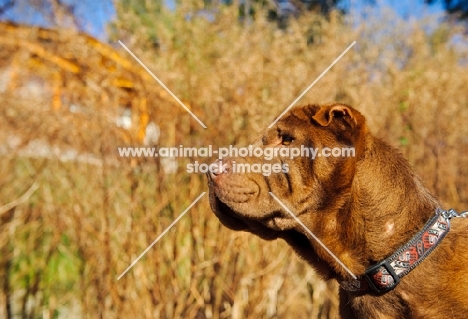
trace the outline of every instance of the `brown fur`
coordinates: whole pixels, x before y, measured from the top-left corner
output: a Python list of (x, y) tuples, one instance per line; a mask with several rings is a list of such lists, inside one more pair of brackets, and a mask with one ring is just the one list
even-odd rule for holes
[[(407, 162), (397, 150), (372, 135), (368, 130), (363, 116), (352, 107), (340, 104), (331, 104), (323, 106), (313, 105), (294, 108), (252, 145), (275, 147), (299, 147), (303, 145), (316, 148), (354, 146), (356, 150), (356, 157), (317, 157), (313, 162), (310, 158), (276, 159), (269, 162), (280, 162), (289, 164), (289, 172), (276, 174), (266, 177), (261, 174), (234, 174), (230, 168), (232, 161), (251, 163), (259, 160), (250, 158), (225, 158), (222, 162), (228, 165), (228, 171), (209, 175), (210, 201), (213, 210), (223, 224), (232, 229), (248, 231), (268, 240), (282, 238), (305, 260), (320, 273), (325, 280), (350, 279), (349, 274), (312, 239), (279, 205), (267, 192), (272, 191), (331, 251), (335, 253), (354, 274), (360, 275), (368, 267), (389, 256), (418, 232), (431, 217), (440, 205), (415, 175)], [(371, 293), (362, 295), (340, 290), (340, 314), (343, 319), (360, 318), (402, 318), (465, 318), (468, 314), (468, 220), (461, 218), (452, 219), (452, 229), (434, 251), (424, 261), (405, 277), (394, 290), (378, 296)], [(282, 145), (288, 141), (288, 137), (294, 138), (289, 146)]]

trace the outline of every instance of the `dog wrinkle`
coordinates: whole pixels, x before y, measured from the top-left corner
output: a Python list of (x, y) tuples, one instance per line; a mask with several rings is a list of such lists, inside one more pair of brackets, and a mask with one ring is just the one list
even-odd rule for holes
[(409, 302), (410, 298), (411, 300), (410, 296), (405, 292), (403, 290), (400, 294), (401, 298), (406, 302)]
[(325, 233), (326, 232), (335, 232), (337, 229), (337, 225), (336, 218), (332, 218), (334, 219), (327, 220), (327, 221), (324, 226)]
[(277, 230), (283, 231), (286, 230), (291, 229), (291, 220), (281, 217), (274, 217), (271, 221), (274, 226)]

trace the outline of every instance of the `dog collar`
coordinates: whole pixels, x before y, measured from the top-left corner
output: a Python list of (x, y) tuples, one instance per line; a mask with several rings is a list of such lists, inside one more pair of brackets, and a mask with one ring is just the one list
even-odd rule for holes
[(447, 211), (437, 208), (436, 213), (426, 224), (422, 230), (417, 234), (407, 243), (401, 247), (392, 255), (383, 261), (372, 266), (367, 269), (364, 274), (355, 279), (341, 281), (339, 286), (343, 289), (352, 292), (360, 292), (364, 293), (369, 291), (380, 294), (390, 291), (397, 286), (401, 278), (407, 274), (423, 261), (445, 236), (450, 228), (450, 219), (454, 217), (465, 217), (468, 213), (466, 212), (459, 214), (453, 209)]

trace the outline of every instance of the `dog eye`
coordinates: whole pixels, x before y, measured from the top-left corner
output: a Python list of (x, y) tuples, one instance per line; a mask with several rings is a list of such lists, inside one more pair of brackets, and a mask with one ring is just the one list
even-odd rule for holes
[(282, 145), (290, 145), (294, 139), (293, 137), (285, 135), (285, 136), (282, 137)]

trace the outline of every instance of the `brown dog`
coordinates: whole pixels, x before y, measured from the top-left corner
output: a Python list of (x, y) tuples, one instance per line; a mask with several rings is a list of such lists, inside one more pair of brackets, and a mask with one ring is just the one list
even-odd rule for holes
[[(317, 156), (314, 160), (304, 156), (293, 158), (279, 157), (263, 163), (278, 164), (281, 169), (271, 174), (233, 172), (236, 164), (253, 164), (259, 158), (247, 157), (224, 158), (220, 163), (225, 168), (209, 175), (210, 200), (212, 209), (224, 225), (234, 230), (248, 231), (268, 240), (282, 238), (326, 280), (337, 280), (340, 284), (340, 313), (342, 318), (402, 318), (468, 318), (468, 219), (452, 218), (450, 232), (449, 212), (438, 210), (440, 204), (422, 184), (399, 152), (370, 133), (361, 114), (350, 106), (337, 104), (295, 107), (252, 145), (264, 148), (289, 148), (312, 147), (316, 149), (354, 147), (354, 156)], [(313, 232), (345, 266), (344, 267), (313, 239), (303, 226)], [(299, 224), (268, 192), (275, 195), (304, 225)], [(350, 272), (359, 276), (354, 281)]]

